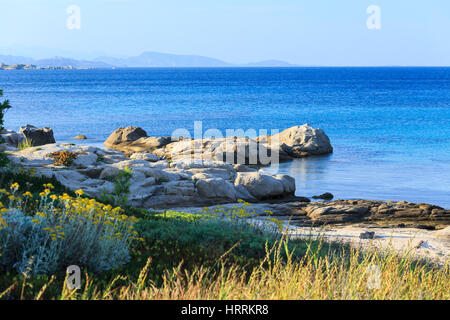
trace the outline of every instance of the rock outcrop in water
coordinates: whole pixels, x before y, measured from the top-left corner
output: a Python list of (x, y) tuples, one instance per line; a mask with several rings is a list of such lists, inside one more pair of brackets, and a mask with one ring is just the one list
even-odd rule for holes
[(330, 140), (323, 130), (311, 128), (308, 124), (291, 128), (272, 136), (261, 136), (255, 139), (251, 139), (244, 137), (230, 137), (213, 139), (209, 138), (194, 140), (185, 138), (155, 137), (148, 137), (145, 131), (138, 127), (118, 128), (105, 142), (106, 147), (119, 150), (129, 155), (136, 153), (153, 153), (160, 157), (175, 161), (187, 158), (228, 162), (234, 164), (244, 164), (265, 165), (278, 161), (285, 161), (304, 156), (328, 154), (333, 152)]
[(320, 155), (332, 153), (333, 149), (329, 138), (322, 129), (315, 129), (307, 124), (300, 126), (296, 126), (285, 130), (278, 134), (271, 136), (261, 136), (256, 139), (261, 143), (268, 144), (273, 143), (272, 149), (277, 145), (279, 148), (290, 156), (297, 158), (313, 155)]

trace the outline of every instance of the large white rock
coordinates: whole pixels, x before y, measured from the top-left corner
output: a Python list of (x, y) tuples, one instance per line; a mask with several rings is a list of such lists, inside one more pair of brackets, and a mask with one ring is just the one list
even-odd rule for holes
[(286, 175), (278, 175), (274, 176), (274, 178), (282, 182), (285, 194), (290, 194), (294, 195), (296, 190), (296, 183), (294, 178), (290, 176)]
[(219, 199), (234, 202), (237, 200), (237, 193), (233, 185), (229, 182), (225, 180), (221, 179), (206, 179), (197, 181), (196, 186), (198, 190), (199, 195), (203, 197), (215, 199)]
[(223, 162), (216, 161), (209, 159), (205, 160), (201, 159), (182, 159), (174, 161), (169, 165), (174, 168), (186, 170), (191, 169), (213, 168), (217, 168), (233, 170), (233, 166), (227, 163)]
[(96, 164), (98, 157), (95, 153), (89, 153), (85, 154), (82, 154), (78, 155), (76, 159), (73, 161), (73, 165), (76, 166), (80, 166), (87, 167)]
[(218, 178), (226, 180), (233, 181), (234, 180), (236, 176), (236, 172), (232, 169), (210, 168), (202, 168), (198, 169), (191, 169), (184, 172), (188, 172), (192, 173), (192, 179), (196, 179), (198, 180), (212, 178)]
[(54, 175), (57, 180), (62, 184), (67, 187), (73, 190), (77, 190), (81, 188), (82, 182), (88, 178), (75, 170), (56, 170), (58, 171), (54, 171)]
[(149, 167), (154, 168), (165, 169), (170, 167), (170, 165), (168, 161), (166, 160), (161, 160), (156, 162), (150, 163), (149, 162)]
[(285, 187), (283, 184), (283, 182), (271, 176), (259, 173), (260, 172), (238, 172), (234, 184), (236, 187), (241, 186), (245, 188), (253, 197), (260, 200), (278, 196), (285, 195)]
[(265, 144), (260, 144), (258, 141), (244, 137), (226, 137), (228, 138), (213, 139), (183, 140), (169, 144), (165, 148), (165, 154), (167, 158), (174, 161), (185, 160), (199, 160), (220, 162), (224, 162), (232, 164), (244, 164), (267, 165), (271, 163), (274, 157), (276, 161), (283, 160), (287, 160), (285, 153), (280, 153), (276, 150), (269, 149)]
[(143, 160), (151, 162), (155, 162), (159, 161), (159, 157), (156, 155), (152, 153), (135, 153), (130, 156), (130, 159), (139, 160)]
[(108, 179), (116, 177), (119, 173), (120, 171), (118, 168), (110, 166), (106, 166), (102, 171), (100, 175), (100, 179), (105, 180), (103, 179)]
[(113, 166), (121, 170), (123, 170), (128, 167), (129, 168), (133, 169), (136, 168), (148, 168), (150, 167), (150, 163), (148, 161), (142, 160), (127, 160), (123, 161), (111, 164), (111, 166)]
[(3, 130), (0, 135), (4, 140), (5, 142), (3, 143), (9, 147), (17, 148), (18, 144), (22, 142), (25, 139), (23, 135), (11, 130)]
[(257, 140), (262, 143), (271, 143), (273, 149), (277, 145), (279, 145), (280, 149), (293, 157), (301, 157), (311, 155), (319, 155), (332, 153), (333, 149), (329, 138), (322, 129), (315, 129), (307, 124), (304, 125), (292, 127), (272, 136), (260, 136)]

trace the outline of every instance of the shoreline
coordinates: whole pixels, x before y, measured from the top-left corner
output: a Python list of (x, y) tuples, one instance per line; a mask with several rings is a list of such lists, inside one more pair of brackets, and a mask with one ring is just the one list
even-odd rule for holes
[[(104, 140), (97, 138), (89, 138), (89, 137), (85, 140), (79, 140), (72, 138), (68, 138), (58, 139), (58, 143), (65, 144), (71, 144), (91, 146), (96, 148), (105, 149)], [(389, 201), (396, 202), (405, 201), (405, 199), (401, 197), (386, 198), (384, 197), (362, 197), (357, 195), (353, 196), (343, 197), (338, 195), (338, 192), (335, 193), (331, 192), (337, 195), (334, 199), (349, 200), (347, 201), (356, 200), (381, 201), (391, 202)], [(440, 203), (433, 201), (421, 200), (423, 201), (418, 201), (415, 199), (409, 199), (408, 202), (415, 203), (428, 203), (434, 205), (440, 206), (446, 210), (450, 210), (450, 205), (444, 205)], [(304, 161), (315, 161), (319, 160), (324, 159), (325, 162), (326, 155), (324, 156), (318, 156), (301, 159), (299, 160)], [(317, 202), (322, 200), (313, 199), (313, 195), (307, 195), (299, 193), (298, 192), (297, 196), (305, 197), (309, 198), (312, 202)], [(262, 167), (261, 169), (263, 172), (274, 173), (274, 171), (269, 167)], [(282, 164), (289, 164), (293, 161), (299, 161), (295, 158), (294, 160), (285, 162)], [(277, 174), (282, 173), (279, 167), (277, 172)], [(324, 188), (322, 192), (328, 192), (328, 189)], [(90, 142), (90, 140), (95, 140), (95, 142)]]
[[(254, 204), (259, 216), (268, 210), (277, 216), (295, 216), (297, 224), (316, 225), (347, 223), (371, 223), (383, 221), (395, 225), (412, 226), (424, 229), (437, 229), (450, 224), (450, 210), (431, 204), (399, 201), (348, 199), (333, 200), (333, 194), (327, 201), (313, 200), (312, 195), (302, 196), (309, 190), (297, 189), (295, 179), (288, 175), (267, 173), (262, 162), (257, 165), (230, 164), (228, 156), (221, 160), (217, 157), (225, 150), (235, 150), (234, 159), (243, 147), (246, 162), (252, 158), (252, 143), (271, 152), (279, 147), (280, 160), (288, 161), (334, 152), (329, 139), (322, 130), (305, 125), (290, 128), (274, 136), (261, 136), (253, 140), (242, 138), (202, 139), (203, 148), (196, 149), (197, 140), (183, 139), (174, 139), (170, 137), (148, 137), (145, 131), (138, 127), (120, 128), (113, 132), (101, 148), (83, 144), (84, 140), (74, 140), (70, 143), (55, 143), (52, 128), (23, 127), (19, 133), (6, 130), (2, 135), (6, 141), (5, 147), (14, 166), (32, 169), (38, 174), (56, 179), (71, 190), (83, 189), (89, 197), (97, 197), (104, 193), (112, 193), (115, 188), (114, 178), (127, 167), (131, 174), (128, 201), (131, 206), (155, 210), (164, 209), (189, 209), (199, 207), (222, 205), (230, 208), (240, 200)], [(27, 135), (41, 138), (37, 147), (16, 148)], [(62, 152), (69, 154), (74, 159), (66, 164), (56, 164), (54, 156)], [(262, 161), (260, 149), (256, 161)], [(270, 144), (273, 139), (277, 144)]]
[[(54, 178), (73, 191), (81, 189), (90, 197), (97, 198), (106, 192), (111, 195), (115, 189), (115, 177), (128, 169), (130, 173), (128, 205), (153, 211), (173, 211), (198, 214), (206, 207), (215, 212), (246, 210), (255, 221), (276, 218), (285, 226), (289, 225), (289, 236), (303, 238), (311, 235), (333, 241), (349, 243), (357, 247), (368, 248), (371, 244), (384, 249), (390, 244), (394, 250), (402, 254), (416, 246), (413, 256), (430, 258), (443, 264), (448, 262), (450, 251), (450, 211), (435, 205), (421, 203), (417, 204), (403, 201), (355, 200), (316, 200), (296, 196), (295, 179), (286, 175), (269, 175), (246, 165), (234, 165), (213, 159), (191, 158), (180, 157), (172, 150), (192, 144), (190, 140), (170, 141), (167, 137), (135, 137), (132, 141), (118, 142), (120, 151), (105, 147), (100, 148), (76, 143), (49, 143), (21, 150), (9, 145), (7, 153), (14, 167), (32, 170), (35, 174)], [(56, 164), (53, 155), (65, 152), (75, 159), (66, 165)], [(367, 231), (375, 233), (371, 241), (359, 239)], [(8, 133), (7, 140), (11, 142), (18, 133)], [(48, 133), (50, 128), (39, 129), (29, 126), (28, 130), (43, 130)], [(160, 147), (163, 142), (167, 144), (162, 151)]]

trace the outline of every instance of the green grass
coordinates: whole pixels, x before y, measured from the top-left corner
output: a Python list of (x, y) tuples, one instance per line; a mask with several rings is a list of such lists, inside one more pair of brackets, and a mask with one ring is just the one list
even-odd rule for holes
[(23, 150), (33, 147), (32, 141), (27, 139), (26, 139), (22, 140), (22, 141), (18, 143), (18, 149)]

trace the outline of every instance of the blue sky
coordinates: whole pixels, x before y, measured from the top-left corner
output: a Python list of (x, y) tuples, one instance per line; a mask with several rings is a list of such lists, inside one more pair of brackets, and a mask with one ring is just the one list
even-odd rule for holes
[[(275, 59), (283, 60), (300, 65), (450, 65), (450, 0), (275, 0), (58, 0), (0, 0), (0, 54), (18, 54), (37, 57), (60, 55), (89, 58), (104, 54), (118, 56), (137, 55), (144, 51), (153, 51), (183, 54), (195, 54), (213, 57), (236, 63)], [(66, 25), (68, 15), (66, 11), (70, 5), (78, 5), (81, 11), (81, 30), (69, 30)], [(369, 30), (365, 24), (370, 15), (365, 11), (372, 4), (381, 8), (381, 30)]]

